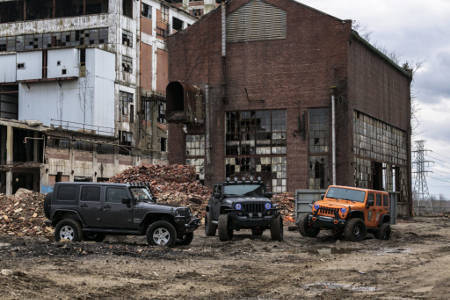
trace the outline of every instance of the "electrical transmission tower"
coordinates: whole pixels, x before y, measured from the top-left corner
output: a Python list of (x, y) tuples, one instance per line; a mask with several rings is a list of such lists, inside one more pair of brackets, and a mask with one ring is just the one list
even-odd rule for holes
[(415, 158), (413, 162), (413, 166), (415, 170), (413, 173), (414, 174), (414, 194), (418, 203), (418, 210), (420, 207), (420, 203), (425, 201), (425, 203), (429, 201), (430, 205), (432, 209), (432, 204), (430, 200), (430, 196), (426, 178), (426, 174), (432, 172), (426, 169), (434, 162), (425, 160), (425, 153), (431, 150), (425, 150), (424, 146), (425, 140), (420, 140), (416, 142), (416, 150), (411, 152), (415, 153)]

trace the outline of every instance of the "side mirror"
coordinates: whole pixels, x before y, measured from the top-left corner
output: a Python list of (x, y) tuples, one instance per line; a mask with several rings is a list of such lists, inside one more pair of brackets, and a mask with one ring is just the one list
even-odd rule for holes
[(273, 193), (270, 192), (266, 192), (265, 194), (264, 192), (264, 196), (267, 198), (271, 199), (273, 197)]
[(325, 196), (325, 194), (321, 194), (321, 200), (323, 200)]
[(128, 206), (132, 205), (131, 204), (131, 199), (129, 198), (125, 198), (121, 200), (122, 204), (124, 204)]

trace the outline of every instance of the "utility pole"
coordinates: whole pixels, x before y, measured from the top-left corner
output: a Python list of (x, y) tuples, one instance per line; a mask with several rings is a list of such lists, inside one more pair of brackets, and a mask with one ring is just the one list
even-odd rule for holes
[(433, 161), (429, 161), (425, 160), (425, 153), (431, 150), (425, 150), (424, 144), (425, 142), (424, 140), (416, 141), (416, 150), (411, 152), (416, 156), (413, 162), (413, 166), (415, 170), (413, 173), (414, 175), (414, 193), (417, 198), (418, 203), (417, 204), (417, 212), (419, 215), (420, 204), (421, 202), (430, 201), (430, 205), (432, 209), (432, 205), (426, 179), (426, 174), (432, 172), (427, 169)]

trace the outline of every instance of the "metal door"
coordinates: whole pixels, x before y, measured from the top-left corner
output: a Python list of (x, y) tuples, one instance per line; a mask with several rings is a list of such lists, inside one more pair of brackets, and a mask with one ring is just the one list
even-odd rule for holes
[(82, 186), (81, 190), (81, 194), (79, 204), (79, 209), (83, 220), (88, 227), (101, 227), (101, 212), (102, 208), (101, 195), (101, 186)]
[(127, 205), (122, 203), (122, 199), (130, 199), (132, 198), (128, 188), (124, 187), (107, 187), (105, 193), (104, 201), (102, 208), (102, 226), (108, 228), (131, 229), (133, 228), (133, 204)]

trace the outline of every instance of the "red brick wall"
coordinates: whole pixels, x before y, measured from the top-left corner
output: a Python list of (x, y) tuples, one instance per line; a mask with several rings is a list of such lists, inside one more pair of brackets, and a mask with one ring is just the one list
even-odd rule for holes
[(156, 81), (156, 91), (162, 94), (165, 94), (165, 91), (168, 84), (169, 83), (168, 78), (168, 52), (164, 50), (160, 49), (157, 49), (156, 53), (157, 57), (157, 70), (156, 70), (158, 75)]
[[(226, 70), (227, 104), (222, 101), (222, 84), (224, 79), (222, 69), (221, 46), (221, 26), (220, 9), (203, 17), (200, 21), (187, 29), (168, 38), (169, 61), (169, 81), (183, 81), (203, 87), (207, 83), (211, 88), (211, 100), (213, 104), (211, 141), (212, 165), (206, 168), (208, 183), (224, 180), (224, 112), (236, 110), (287, 109), (287, 144), (288, 191), (293, 191), (299, 188), (308, 188), (308, 141), (302, 139), (298, 133), (298, 119), (308, 108), (319, 107), (330, 107), (331, 87), (337, 86), (337, 93), (342, 101), (337, 101), (336, 113), (337, 119), (337, 132), (338, 184), (353, 184), (352, 158), (352, 108), (346, 100), (347, 94), (347, 84), (355, 84), (360, 86), (351, 91), (350, 95), (359, 95), (370, 82), (347, 82), (349, 58), (353, 64), (354, 60), (349, 49), (349, 42), (351, 35), (351, 23), (339, 20), (293, 1), (285, 0), (265, 0), (287, 12), (287, 39), (227, 44)], [(174, 140), (181, 136), (179, 127), (169, 127), (169, 162), (182, 161), (181, 140)], [(234, 0), (227, 9), (228, 14), (237, 9), (249, 0)], [(379, 70), (385, 70), (385, 76), (398, 76), (386, 70), (384, 61), (373, 61)], [(389, 110), (379, 103), (377, 107), (366, 107), (370, 110)], [(383, 86), (377, 84), (376, 88), (385, 95), (391, 92), (385, 90)], [(394, 110), (387, 121), (393, 120), (396, 116)], [(407, 92), (403, 89), (395, 93), (403, 95)], [(390, 101), (392, 96), (386, 96), (384, 101)], [(331, 147), (329, 160), (331, 165)], [(248, 91), (249, 100), (244, 90)]]
[(150, 19), (145, 17), (141, 17), (140, 20), (141, 27), (141, 31), (147, 34), (152, 35), (152, 19)]
[(152, 89), (152, 46), (144, 43), (140, 43), (140, 70), (141, 74), (140, 79), (140, 85), (143, 89), (151, 91)]

